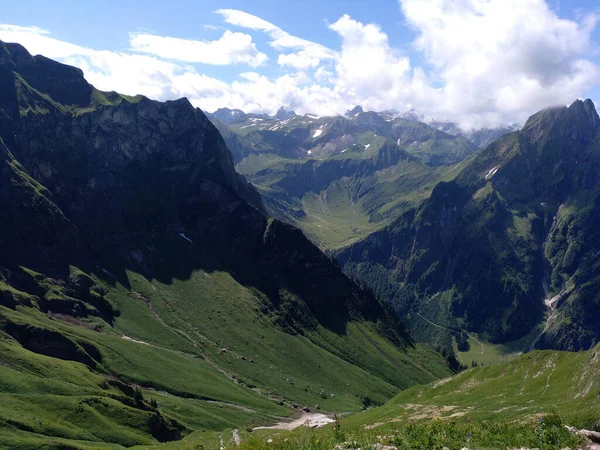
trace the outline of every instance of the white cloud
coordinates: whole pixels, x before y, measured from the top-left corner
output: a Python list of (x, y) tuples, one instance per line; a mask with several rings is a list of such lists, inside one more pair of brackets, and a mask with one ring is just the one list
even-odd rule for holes
[(414, 48), (424, 53), (432, 67), (434, 75), (442, 81), (442, 87), (435, 97), (435, 106), (431, 105), (433, 113), (455, 116), (466, 126), (482, 126), (483, 122), (492, 124), (525, 119), (528, 114), (549, 104), (568, 104), (600, 81), (599, 67), (585, 58), (590, 48), (590, 35), (596, 25), (596, 17), (589, 15), (580, 23), (559, 18), (551, 11), (543, 0), (400, 0), (401, 8), (409, 25), (418, 33)]
[(49, 31), (35, 26), (20, 26), (5, 24), (0, 24), (0, 39), (6, 42), (14, 42), (19, 43), (28, 49), (31, 54), (42, 54), (49, 58), (63, 58), (75, 54), (92, 54), (93, 50), (52, 38), (49, 35)]
[[(161, 100), (187, 96), (193, 104), (209, 111), (226, 106), (252, 112), (274, 113), (282, 105), (301, 113), (338, 114), (357, 104), (371, 110), (404, 109), (413, 108), (428, 117), (459, 122), (465, 129), (523, 121), (530, 114), (550, 104), (568, 104), (600, 83), (600, 68), (586, 56), (592, 51), (590, 36), (596, 24), (596, 16), (587, 16), (579, 23), (559, 18), (540, 0), (399, 0), (400, 10), (416, 36), (412, 49), (396, 49), (379, 25), (363, 23), (345, 14), (327, 28), (340, 37), (340, 49), (333, 50), (314, 42), (291, 35), (277, 26), (258, 17), (236, 10), (217, 10), (227, 24), (266, 33), (278, 64), (291, 72), (283, 76), (268, 78), (257, 68), (254, 72), (240, 71), (236, 81), (228, 83), (200, 74), (192, 64), (203, 62), (214, 64), (245, 63), (255, 68), (266, 62), (267, 56), (257, 49), (250, 34), (227, 31), (216, 41), (198, 41), (141, 33), (131, 34), (131, 48), (126, 52), (97, 51), (52, 38), (48, 31), (37, 28), (0, 25), (0, 39), (22, 43), (31, 51), (81, 67), (89, 81), (102, 90), (115, 90), (128, 94), (140, 93)], [(424, 56), (427, 66), (417, 67), (409, 55), (416, 51)]]
[(227, 23), (256, 31), (266, 32), (271, 38), (270, 45), (277, 50), (286, 50), (293, 49), (297, 52), (279, 55), (278, 63), (283, 66), (287, 65), (300, 70), (304, 70), (315, 67), (323, 60), (329, 60), (335, 58), (335, 52), (321, 44), (291, 35), (275, 25), (256, 16), (237, 10), (225, 9), (215, 11), (222, 16)]
[(409, 77), (411, 69), (409, 59), (400, 55), (389, 46), (387, 35), (375, 24), (363, 24), (354, 20), (349, 15), (345, 15), (328, 27), (338, 33), (342, 39), (342, 48), (336, 63), (336, 86), (350, 97), (371, 109), (388, 109), (390, 100), (406, 102), (403, 98), (410, 83)]
[(23, 45), (33, 54), (41, 54), (81, 68), (84, 72), (86, 79), (98, 89), (108, 91), (114, 90), (129, 95), (142, 94), (151, 98), (163, 100), (184, 97), (197, 98), (207, 96), (216, 97), (226, 95), (229, 87), (226, 83), (197, 73), (193, 70), (186, 70), (177, 64), (151, 56), (119, 52), (99, 51), (71, 44), (49, 37), (47, 31), (36, 27), (18, 27), (10, 25), (0, 25), (0, 39), (6, 42), (17, 42)]
[(250, 35), (226, 30), (220, 39), (212, 41), (204, 41), (181, 39), (172, 37), (160, 36), (147, 33), (130, 33), (130, 45), (132, 50), (155, 55), (162, 58), (195, 63), (202, 63), (216, 65), (227, 65), (235, 63), (245, 63), (255, 67), (264, 64), (269, 57), (257, 49)]

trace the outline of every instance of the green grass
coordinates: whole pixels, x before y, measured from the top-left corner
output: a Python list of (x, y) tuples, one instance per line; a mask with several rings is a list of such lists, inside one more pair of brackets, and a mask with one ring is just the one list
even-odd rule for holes
[(470, 367), (473, 361), (478, 365), (485, 366), (489, 366), (509, 361), (519, 357), (529, 349), (535, 338), (542, 329), (535, 329), (530, 333), (519, 340), (498, 344), (490, 343), (485, 336), (476, 333), (468, 335), (469, 350), (465, 352), (458, 350), (455, 339), (453, 342), (453, 346), (458, 359), (463, 364)]
[[(153, 413), (148, 402), (155, 400), (162, 415), (181, 424), (185, 435), (204, 437), (226, 428), (254, 426), (277, 420), (290, 414), (292, 402), (315, 407), (318, 403), (323, 411), (359, 411), (366, 397), (383, 403), (402, 388), (446, 376), (449, 372), (440, 356), (421, 347), (397, 347), (380, 335), (376, 324), (351, 321), (341, 335), (320, 326), (303, 334), (285, 332), (277, 323), (277, 317), (264, 312), (265, 296), (253, 288), (242, 286), (229, 272), (197, 270), (182, 279), (150, 279), (132, 270), (119, 274), (119, 281), (102, 271), (90, 278), (79, 269), (71, 267), (71, 277), (91, 284), (90, 292), (103, 292), (106, 299), (119, 313), (111, 324), (101, 319), (92, 308), (85, 317), (45, 314), (26, 304), (35, 305), (38, 298), (22, 292), (2, 281), (0, 287), (12, 296), (26, 296), (12, 309), (0, 306), (0, 327), (16, 336), (25, 344), (37, 348), (27, 336), (48, 333), (63, 340), (37, 352), (59, 352), (65, 360), (26, 350), (7, 333), (0, 332), (0, 444), (33, 449), (46, 439), (60, 443), (67, 439), (76, 448), (94, 448), (94, 442), (117, 446), (154, 445), (158, 441), (149, 434), (149, 422)], [(181, 261), (191, 253), (211, 267), (211, 255), (175, 235), (167, 240), (152, 239), (153, 248), (162, 255), (161, 263), (169, 265), (171, 256)], [(22, 267), (23, 272), (45, 298), (69, 300), (69, 286)], [(146, 407), (135, 406), (131, 395), (114, 382), (141, 387)], [(90, 354), (96, 362), (90, 367), (74, 360), (92, 361)], [(146, 246), (145, 238), (141, 238), (140, 245)]]
[(578, 353), (547, 351), (537, 351), (492, 367), (470, 369), (458, 375), (423, 386), (415, 386), (401, 393), (385, 405), (342, 418), (337, 429), (330, 426), (315, 430), (302, 428), (292, 431), (265, 430), (251, 433), (243, 432), (241, 449), (248, 450), (271, 448), (296, 449), (330, 449), (339, 445), (343, 448), (368, 448), (378, 443), (395, 446), (400, 449), (444, 449), (479, 448), (484, 449), (535, 448), (549, 450), (578, 447), (582, 439), (566, 430), (565, 425), (589, 429), (600, 429), (600, 405), (597, 400), (600, 390), (600, 345), (594, 350)]
[(521, 448), (537, 448), (543, 450), (556, 450), (568, 447), (574, 448), (582, 442), (581, 438), (569, 432), (564, 426), (560, 416), (548, 415), (537, 423), (516, 423), (508, 421), (462, 421), (451, 422), (436, 420), (425, 423), (402, 423), (383, 429), (371, 430), (347, 428), (343, 420), (338, 431), (331, 429), (313, 431), (305, 429), (291, 433), (278, 433), (269, 438), (249, 436), (243, 436), (247, 439), (238, 447), (242, 450), (255, 450), (269, 448), (296, 450), (296, 449), (327, 450), (334, 448), (346, 449), (373, 448), (377, 445), (391, 446), (405, 450), (441, 450), (445, 448), (456, 450), (464, 448), (492, 449)]

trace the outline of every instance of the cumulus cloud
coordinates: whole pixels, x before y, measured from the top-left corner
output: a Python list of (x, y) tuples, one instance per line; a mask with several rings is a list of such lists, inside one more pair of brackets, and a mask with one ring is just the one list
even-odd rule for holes
[(268, 43), (274, 48), (281, 51), (290, 50), (296, 51), (279, 55), (278, 59), (278, 63), (283, 66), (290, 66), (300, 70), (304, 70), (318, 66), (321, 61), (326, 60), (334, 59), (336, 53), (328, 48), (320, 44), (295, 36), (291, 35), (275, 25), (258, 17), (239, 10), (225, 9), (215, 11), (220, 14), (227, 23), (244, 28), (267, 33), (272, 40)]
[(162, 58), (194, 63), (202, 63), (216, 65), (227, 65), (235, 63), (244, 63), (254, 66), (259, 66), (265, 63), (268, 59), (267, 55), (259, 51), (248, 34), (233, 32), (226, 30), (220, 39), (212, 41), (203, 41), (182, 39), (165, 36), (159, 36), (147, 33), (130, 33), (130, 45), (132, 50), (158, 56)]
[(379, 109), (389, 108), (390, 99), (403, 103), (407, 102), (403, 98), (410, 83), (411, 66), (408, 58), (400, 55), (389, 44), (387, 35), (376, 24), (364, 24), (352, 19), (349, 15), (345, 15), (328, 27), (340, 35), (342, 39), (342, 47), (337, 60), (335, 85), (347, 96), (360, 102), (368, 108)]
[(596, 16), (589, 15), (580, 23), (558, 18), (543, 0), (400, 0), (402, 11), (408, 23), (416, 32), (415, 48), (424, 53), (443, 86), (439, 91), (432, 112), (458, 116), (465, 125), (480, 126), (480, 122), (505, 122), (511, 120), (522, 120), (527, 114), (550, 104), (568, 104), (600, 81), (600, 72), (597, 65), (584, 58), (590, 48), (590, 36), (596, 24)]

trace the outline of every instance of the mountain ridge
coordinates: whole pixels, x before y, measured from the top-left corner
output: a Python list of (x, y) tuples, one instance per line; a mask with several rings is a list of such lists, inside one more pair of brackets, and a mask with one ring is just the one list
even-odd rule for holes
[[(598, 339), (598, 328), (589, 321), (598, 299), (592, 293), (577, 301), (579, 269), (576, 263), (568, 269), (552, 255), (564, 255), (566, 240), (558, 237), (566, 231), (564, 222), (568, 204), (575, 217), (587, 217), (588, 229), (591, 224), (586, 205), (576, 205), (574, 199), (585, 194), (597, 203), (599, 180), (593, 169), (600, 164), (597, 154), (598, 116), (592, 102), (578, 100), (569, 107), (550, 108), (533, 115), (520, 132), (513, 132), (496, 141), (474, 157), (450, 183), (440, 183), (433, 190), (429, 199), (378, 234), (369, 236), (365, 241), (341, 251), (339, 257), (347, 272), (369, 285), (381, 296), (395, 302), (404, 315), (427, 314), (422, 308), (428, 305), (431, 320), (448, 315), (452, 335), (457, 336), (461, 328), (478, 332), (486, 332), (492, 341), (503, 342), (521, 338), (533, 329), (545, 312), (543, 286), (547, 271), (551, 271), (550, 291), (558, 294), (567, 283), (570, 301), (564, 295), (541, 341), (541, 346), (568, 349), (590, 348)], [(376, 249), (384, 250), (379, 256), (355, 257)], [(413, 285), (418, 293), (415, 299), (408, 292)], [(438, 302), (430, 303), (434, 294), (443, 296)], [(592, 310), (576, 312), (583, 305)], [(406, 282), (406, 288), (397, 289), (401, 282)], [(583, 247), (580, 254), (589, 254)], [(595, 280), (593, 272), (587, 275)]]
[[(0, 44), (0, 206), (10, 220), (0, 221), (0, 336), (3, 388), (0, 392), (0, 440), (15, 428), (32, 442), (61, 438), (110, 445), (145, 445), (180, 439), (190, 433), (242, 424), (259, 424), (291, 413), (293, 404), (320, 405), (325, 410), (360, 408), (365, 398), (381, 402), (410, 385), (450, 374), (446, 360), (412, 341), (398, 320), (367, 290), (358, 286), (296, 228), (266, 216), (260, 195), (234, 168), (232, 157), (217, 129), (185, 99), (163, 102), (99, 91), (86, 82), (79, 70), (28, 53), (20, 44)], [(49, 392), (38, 392), (37, 385), (48, 386)]]

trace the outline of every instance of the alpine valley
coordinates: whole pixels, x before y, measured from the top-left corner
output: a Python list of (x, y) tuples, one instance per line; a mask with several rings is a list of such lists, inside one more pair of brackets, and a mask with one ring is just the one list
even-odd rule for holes
[[(283, 108), (273, 117), (223, 109), (207, 115), (184, 98), (165, 102), (99, 90), (87, 82), (81, 70), (28, 52), (22, 45), (0, 42), (0, 449), (234, 448), (349, 449), (519, 448), (525, 446), (548, 449), (589, 445), (600, 428), (600, 195), (600, 120), (590, 100), (544, 110), (532, 116), (525, 125), (465, 132), (453, 123), (425, 120), (415, 112), (365, 112), (359, 106), (336, 118), (298, 115)], [(334, 424), (328, 428), (293, 427), (311, 420)]]
[(473, 345), (485, 353), (485, 345), (507, 355), (537, 347), (570, 350), (589, 349), (600, 341), (600, 313), (598, 228), (600, 195), (600, 122), (592, 101), (577, 101), (569, 107), (548, 108), (532, 116), (522, 128), (512, 127), (465, 133), (453, 124), (431, 121), (429, 125), (419, 121), (417, 113), (365, 112), (358, 106), (342, 117), (299, 116), (282, 109), (274, 118), (221, 109), (211, 116), (234, 154), (238, 169), (258, 188), (270, 214), (298, 226), (323, 250), (335, 256), (349, 276), (373, 290), (379, 298), (392, 305), (416, 339), (441, 350), (467, 352)]

